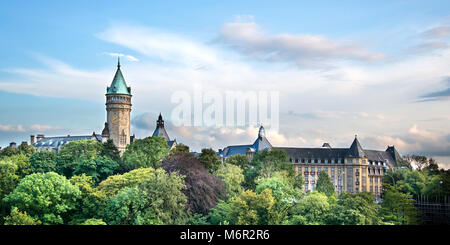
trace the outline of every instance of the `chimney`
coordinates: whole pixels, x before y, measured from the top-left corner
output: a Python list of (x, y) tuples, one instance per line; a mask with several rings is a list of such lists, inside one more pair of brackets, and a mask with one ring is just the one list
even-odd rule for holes
[(28, 142), (27, 141), (22, 141), (21, 145), (26, 145), (24, 146), (28, 145)]
[(32, 146), (35, 142), (35, 136), (34, 135), (30, 135), (30, 143)]
[(44, 135), (42, 134), (38, 134), (36, 138), (37, 142), (41, 141), (44, 137)]
[(322, 147), (325, 148), (331, 148), (331, 145), (329, 143), (325, 142), (326, 143), (323, 143)]
[(16, 143), (15, 142), (11, 142), (9, 146), (11, 148), (16, 148)]

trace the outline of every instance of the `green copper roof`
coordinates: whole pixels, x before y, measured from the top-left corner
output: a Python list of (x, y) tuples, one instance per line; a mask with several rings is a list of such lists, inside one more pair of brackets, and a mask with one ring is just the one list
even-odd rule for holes
[(118, 61), (117, 71), (116, 72), (113, 80), (110, 87), (107, 87), (107, 94), (124, 94), (131, 95), (131, 88), (129, 87), (127, 87), (125, 80), (120, 69), (120, 61)]

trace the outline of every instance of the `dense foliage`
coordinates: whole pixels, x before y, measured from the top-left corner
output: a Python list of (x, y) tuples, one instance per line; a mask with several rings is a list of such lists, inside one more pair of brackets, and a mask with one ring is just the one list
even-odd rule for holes
[(420, 214), (414, 205), (416, 199), (426, 197), (437, 202), (450, 194), (450, 171), (440, 170), (434, 160), (420, 156), (406, 156), (397, 167), (386, 172), (383, 182), (383, 198), (381, 203), (376, 203), (371, 192), (336, 194), (330, 178), (324, 171), (319, 174), (315, 192), (304, 193), (305, 181), (301, 174), (296, 173), (285, 152), (277, 149), (257, 152), (251, 160), (246, 156), (238, 155), (227, 158), (223, 164), (213, 149), (204, 149), (198, 157), (189, 153), (189, 147), (181, 144), (170, 151), (166, 141), (158, 137), (150, 137), (131, 143), (121, 157), (112, 141), (101, 143), (91, 140), (74, 141), (63, 145), (59, 151), (36, 151), (31, 147), (23, 144), (16, 148), (8, 147), (0, 151), (0, 223), (7, 225), (32, 225), (51, 224), (96, 225), (184, 224), (193, 225), (215, 224), (248, 225), (284, 224), (299, 225), (374, 225), (387, 224), (400, 225), (421, 224)]
[(165, 160), (162, 167), (168, 172), (176, 172), (184, 176), (185, 176), (185, 183), (186, 187), (183, 191), (188, 200), (188, 208), (192, 213), (207, 214), (211, 208), (212, 208), (222, 199), (226, 198), (226, 191), (224, 182), (220, 178), (209, 173), (204, 167), (202, 163), (196, 158), (192, 154), (181, 153), (179, 154), (172, 154)]

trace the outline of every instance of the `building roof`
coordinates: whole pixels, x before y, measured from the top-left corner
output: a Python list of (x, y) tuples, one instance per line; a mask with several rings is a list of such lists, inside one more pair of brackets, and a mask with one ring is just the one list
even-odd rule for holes
[(154, 131), (152, 136), (155, 137), (161, 137), (165, 139), (165, 140), (169, 142), (170, 140), (170, 139), (167, 132), (166, 131), (164, 125), (164, 120), (162, 119), (162, 115), (160, 114), (157, 121), (157, 125)]
[[(292, 160), (297, 159), (300, 161), (302, 159), (343, 159), (349, 156), (349, 152), (352, 148), (305, 148), (283, 147), (273, 147), (276, 149), (284, 150)], [(397, 160), (393, 159), (388, 151), (368, 150), (360, 149), (364, 152), (362, 153), (369, 161), (376, 162), (385, 162), (392, 167)]]
[(353, 157), (358, 158), (365, 157), (365, 153), (358, 140), (356, 135), (355, 134), (355, 138), (347, 153), (346, 157)]
[(39, 148), (51, 148), (56, 150), (60, 148), (62, 146), (72, 141), (81, 140), (85, 140), (94, 139), (101, 142), (102, 137), (98, 134), (92, 134), (94, 135), (73, 136), (68, 135), (68, 136), (45, 137), (39, 141), (34, 143), (32, 147)]
[(227, 157), (239, 154), (244, 155), (246, 155), (248, 151), (249, 152), (256, 152), (270, 149), (272, 146), (270, 142), (268, 140), (265, 135), (265, 131), (263, 126), (261, 126), (259, 130), (258, 137), (252, 145), (237, 145), (229, 146), (225, 147), (221, 154), (221, 156), (226, 158)]
[(107, 93), (108, 95), (115, 94), (120, 94), (131, 95), (131, 88), (129, 87), (127, 87), (125, 80), (120, 69), (120, 61), (119, 59), (116, 72), (110, 87), (107, 87)]

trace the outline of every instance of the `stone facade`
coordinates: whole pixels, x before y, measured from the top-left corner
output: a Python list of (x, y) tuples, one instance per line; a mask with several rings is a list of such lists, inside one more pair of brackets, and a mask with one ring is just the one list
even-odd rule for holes
[(112, 139), (114, 143), (120, 152), (123, 153), (127, 145), (130, 144), (130, 126), (131, 100), (131, 95), (120, 94), (113, 94), (111, 95), (107, 94), (106, 97), (107, 124), (108, 128), (108, 139)]

